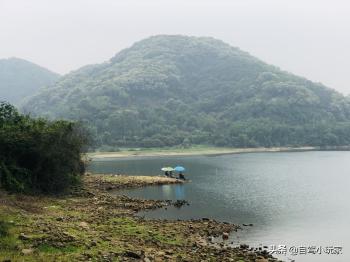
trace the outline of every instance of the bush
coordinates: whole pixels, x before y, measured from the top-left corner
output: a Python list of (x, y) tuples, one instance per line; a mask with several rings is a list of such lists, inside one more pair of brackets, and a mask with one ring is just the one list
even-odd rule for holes
[(58, 193), (63, 191), (73, 184), (79, 181), (80, 175), (84, 173), (84, 164), (81, 159), (81, 154), (87, 142), (87, 136), (78, 124), (66, 121), (50, 121), (43, 119), (35, 119), (19, 114), (14, 107), (6, 103), (0, 103), (0, 180), (1, 186), (10, 191), (29, 193), (30, 192), (53, 193)]
[(6, 223), (0, 216), (0, 238), (8, 236), (9, 232), (8, 233), (9, 228), (8, 227), (8, 223)]
[(7, 218), (3, 216), (0, 213), (0, 253), (1, 255), (1, 251), (6, 251), (10, 250), (14, 251), (18, 249), (17, 248), (16, 238), (10, 231), (11, 224), (7, 222)]

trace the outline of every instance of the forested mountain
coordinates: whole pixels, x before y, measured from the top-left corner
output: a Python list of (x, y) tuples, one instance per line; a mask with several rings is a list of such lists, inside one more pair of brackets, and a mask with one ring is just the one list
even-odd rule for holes
[(40, 89), (41, 87), (54, 84), (52, 83), (58, 79), (59, 75), (37, 65), (22, 59), (16, 58), (10, 58), (8, 59), (0, 59), (0, 101), (7, 101), (18, 105), (22, 100), (22, 99), (32, 95)]
[(222, 146), (253, 147), (257, 146), (340, 145), (350, 144), (350, 101), (339, 93), (322, 85), (280, 70), (253, 57), (247, 53), (216, 39), (204, 37), (170, 36), (162, 35), (149, 38), (136, 43), (131, 47), (120, 52), (107, 62), (102, 64), (86, 66), (63, 77), (54, 85), (32, 98), (22, 109), (26, 112), (49, 117), (75, 119), (86, 123), (96, 138), (96, 146), (106, 145), (114, 147), (123, 146), (142, 146), (147, 147), (186, 144), (210, 144)]

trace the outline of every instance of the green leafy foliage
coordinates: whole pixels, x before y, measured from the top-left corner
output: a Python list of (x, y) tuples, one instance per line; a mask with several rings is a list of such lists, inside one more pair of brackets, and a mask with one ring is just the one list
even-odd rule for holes
[(293, 75), (266, 64), (244, 52), (212, 38), (176, 36), (156, 36), (141, 41), (122, 51), (106, 63), (84, 67), (63, 77), (53, 86), (43, 90), (23, 107), (23, 111), (55, 118), (65, 118), (79, 120), (87, 126), (95, 138), (95, 147), (108, 146), (113, 148), (129, 146), (146, 147), (158, 147), (178, 145), (203, 144), (240, 147), (309, 145), (313, 146), (336, 145), (346, 145), (350, 143), (350, 100), (335, 91), (324, 86)]
[(2, 251), (12, 251), (16, 250), (16, 239), (13, 235), (11, 231), (12, 226), (13, 227), (9, 222), (8, 217), (0, 213), (0, 255)]
[(0, 185), (10, 191), (23, 192), (27, 193), (31, 192), (56, 193), (64, 191), (65, 189), (79, 180), (79, 175), (84, 172), (84, 165), (81, 159), (81, 153), (87, 141), (87, 137), (82, 129), (75, 123), (64, 121), (48, 121), (44, 119), (35, 119), (19, 114), (15, 108), (9, 104), (5, 103), (0, 103)]
[(7, 222), (1, 217), (0, 218), (0, 238), (8, 236), (9, 232), (8, 233), (9, 227), (9, 226)]

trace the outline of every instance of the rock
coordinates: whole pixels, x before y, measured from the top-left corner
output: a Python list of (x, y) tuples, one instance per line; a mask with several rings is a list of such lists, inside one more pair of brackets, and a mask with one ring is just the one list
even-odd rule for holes
[(89, 227), (88, 223), (84, 222), (80, 222), (79, 225), (81, 227), (85, 229), (89, 229)]
[(178, 208), (182, 207), (184, 205), (189, 205), (189, 203), (185, 200), (177, 200), (173, 205)]
[(175, 252), (171, 249), (165, 251), (166, 255), (171, 255)]
[(225, 232), (222, 234), (222, 238), (225, 240), (227, 240), (229, 237), (229, 233)]
[(169, 256), (168, 256), (164, 253), (166, 252), (160, 251), (156, 253), (154, 258), (154, 262), (160, 262), (169, 261)]
[[(76, 237), (72, 235), (70, 234), (72, 233), (66, 232), (62, 232), (61, 240), (65, 241), (63, 242), (70, 241), (75, 241), (76, 239)], [(65, 245), (64, 243), (60, 243), (64, 246)], [(58, 242), (57, 244), (59, 244)]]
[(270, 254), (269, 253), (267, 250), (263, 250), (259, 253), (265, 257), (266, 257)]
[(21, 240), (28, 240), (31, 238), (23, 233), (20, 233), (19, 237), (17, 237)]
[(93, 258), (92, 254), (88, 253), (83, 253), (83, 255), (89, 259)]
[(133, 258), (137, 259), (141, 259), (141, 255), (137, 254), (136, 252), (130, 251), (125, 251), (124, 254), (124, 256)]
[(203, 239), (198, 239), (200, 240), (196, 241), (196, 243), (195, 243), (197, 247), (202, 247), (207, 246), (207, 242)]
[(183, 258), (179, 253), (179, 256), (178, 254), (176, 258), (177, 260), (178, 261), (182, 261), (183, 259)]
[(268, 259), (262, 258), (258, 258), (254, 261), (257, 262), (268, 262)]
[(34, 252), (33, 249), (22, 249), (21, 252), (22, 255), (28, 255), (33, 253)]
[(249, 247), (249, 245), (245, 244), (240, 244), (240, 249), (248, 249)]
[(161, 251), (160, 251), (155, 254), (158, 256), (164, 256), (165, 254), (165, 252)]

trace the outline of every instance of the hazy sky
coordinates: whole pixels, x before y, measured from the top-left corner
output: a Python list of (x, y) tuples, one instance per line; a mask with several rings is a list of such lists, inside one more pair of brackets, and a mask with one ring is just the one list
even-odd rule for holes
[(180, 34), (202, 36), (213, 36), (249, 52), (263, 60), (298, 75), (304, 76), (316, 82), (321, 82), (346, 94), (350, 94), (350, 1), (346, 0), (200, 0), (26, 0), (0, 0), (0, 58), (17, 57), (26, 59), (63, 74), (87, 64), (98, 63), (107, 60), (120, 50), (145, 37), (158, 34)]

